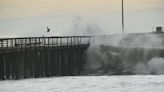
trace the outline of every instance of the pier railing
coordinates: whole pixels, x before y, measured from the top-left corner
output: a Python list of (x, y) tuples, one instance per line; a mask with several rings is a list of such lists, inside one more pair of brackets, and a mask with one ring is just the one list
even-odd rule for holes
[(5, 48), (5, 49), (8, 48), (17, 48), (19, 47), (24, 48), (29, 47), (40, 46), (44, 47), (45, 46), (72, 46), (85, 44), (89, 44), (90, 42), (91, 37), (89, 36), (57, 36), (55, 37), (34, 37), (18, 38), (0, 38), (0, 49)]

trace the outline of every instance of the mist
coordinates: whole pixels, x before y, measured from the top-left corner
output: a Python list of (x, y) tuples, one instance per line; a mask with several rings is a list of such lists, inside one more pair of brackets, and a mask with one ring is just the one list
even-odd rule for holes
[(164, 74), (164, 47), (163, 49), (164, 43), (163, 38), (163, 34), (149, 33), (137, 33), (139, 34), (133, 33), (135, 34), (121, 34), (111, 35), (97, 36), (92, 39), (91, 44), (87, 51), (87, 64), (86, 62), (84, 73), (88, 75), (92, 74), (97, 75), (110, 74), (108, 75), (117, 74)]

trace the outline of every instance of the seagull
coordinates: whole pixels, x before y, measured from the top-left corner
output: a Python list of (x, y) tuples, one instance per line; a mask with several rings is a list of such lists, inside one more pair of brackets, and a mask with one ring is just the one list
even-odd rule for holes
[(50, 32), (50, 29), (47, 25), (47, 32)]

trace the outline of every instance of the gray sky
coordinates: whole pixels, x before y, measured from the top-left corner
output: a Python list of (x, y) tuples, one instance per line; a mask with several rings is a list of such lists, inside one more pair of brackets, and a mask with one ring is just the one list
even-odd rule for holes
[[(89, 35), (106, 34), (121, 33), (121, 0), (0, 0), (0, 37), (9, 37), (32, 36), (41, 36), (45, 35), (49, 36), (62, 35)], [(125, 30), (127, 33), (146, 32), (152, 32), (152, 27), (159, 26), (164, 26), (164, 0), (124, 0), (125, 4)], [(51, 29), (50, 33), (46, 34), (46, 28), (48, 25)]]

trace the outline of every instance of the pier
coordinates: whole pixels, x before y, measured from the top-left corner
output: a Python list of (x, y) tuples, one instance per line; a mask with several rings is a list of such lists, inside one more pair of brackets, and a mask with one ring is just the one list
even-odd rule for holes
[(85, 54), (86, 49), (89, 47), (91, 37), (89, 36), (56, 36), (54, 37), (36, 37), (16, 38), (0, 38), (0, 79), (4, 80), (5, 79), (13, 79), (34, 78), (43, 77), (60, 76), (70, 76), (79, 75), (82, 70), (84, 65), (86, 61)]

